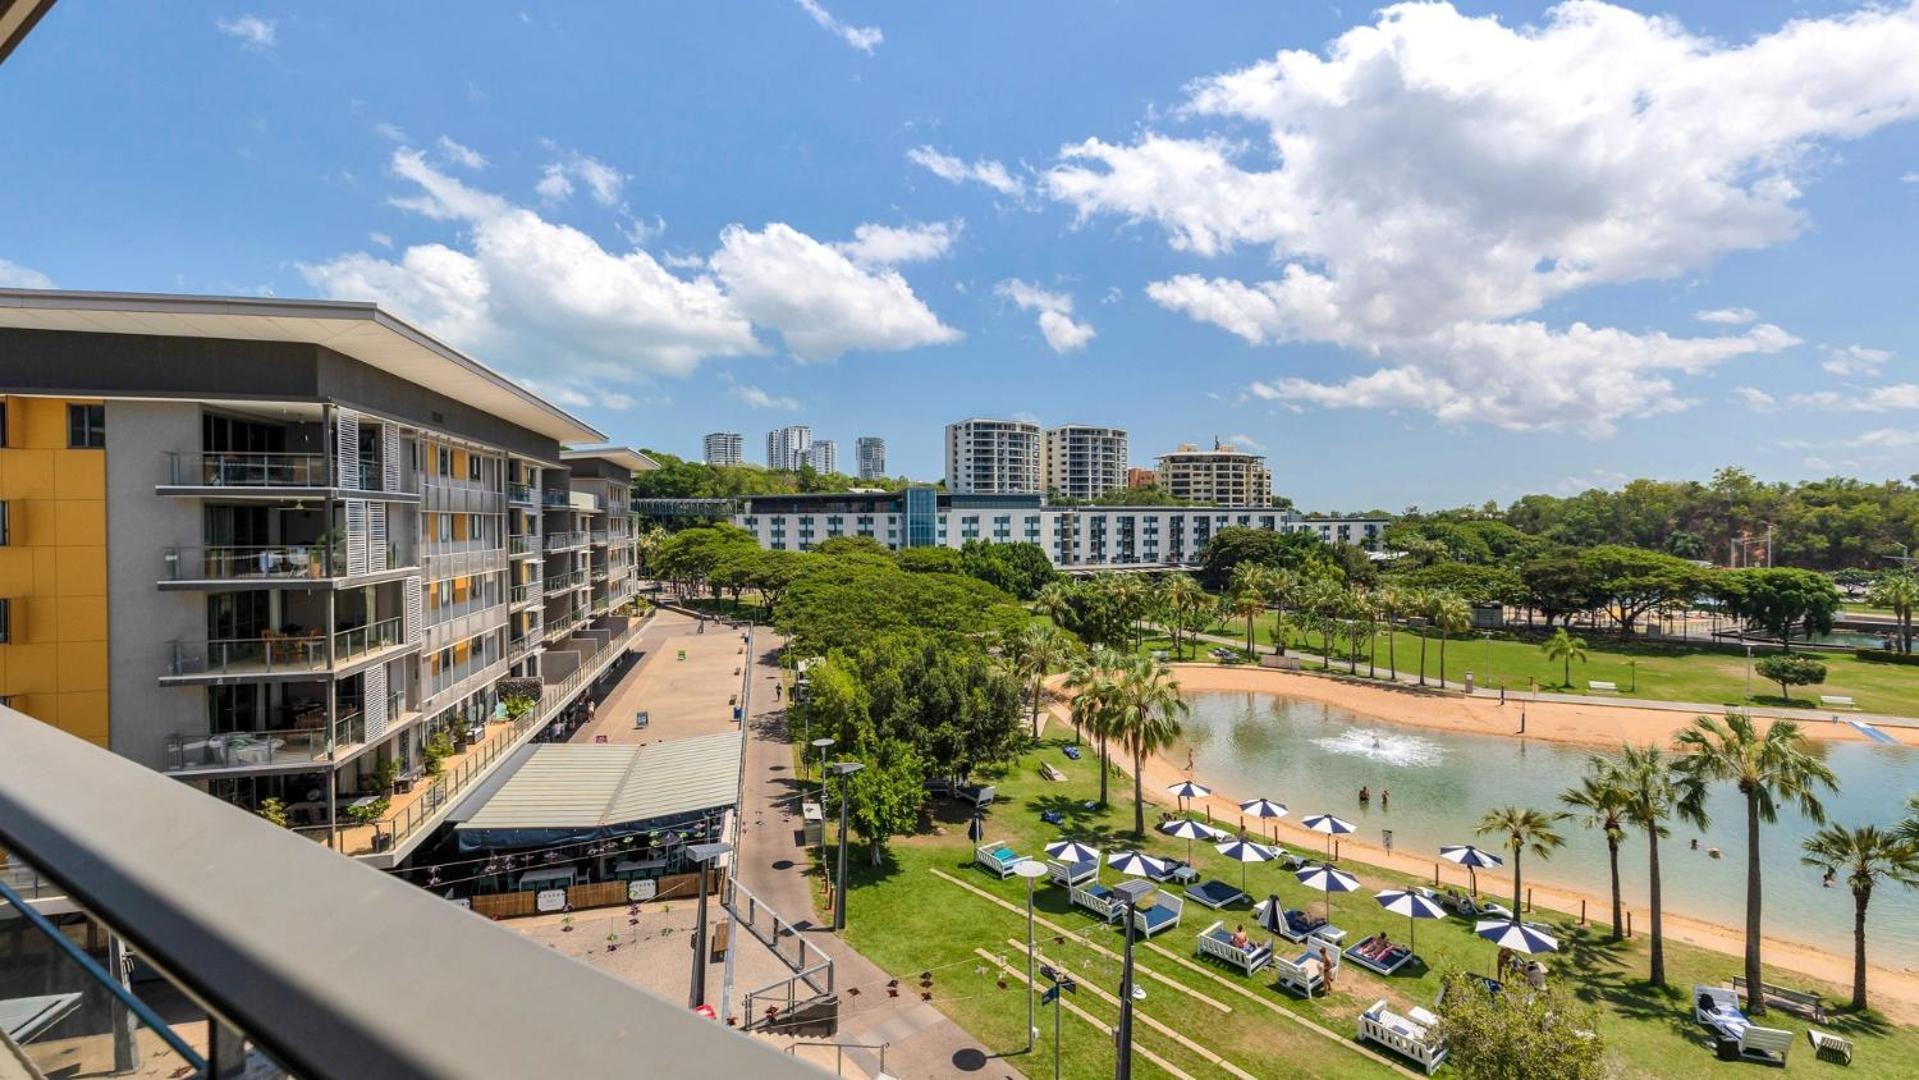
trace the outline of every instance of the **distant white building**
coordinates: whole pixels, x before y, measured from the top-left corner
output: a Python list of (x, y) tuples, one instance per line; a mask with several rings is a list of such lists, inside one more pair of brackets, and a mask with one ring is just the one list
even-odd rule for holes
[(766, 463), (768, 468), (793, 471), (800, 468), (813, 444), (811, 428), (805, 425), (792, 425), (768, 432)]
[(1167, 494), (1199, 504), (1228, 507), (1267, 507), (1272, 502), (1272, 476), (1262, 455), (1240, 452), (1233, 445), (1216, 442), (1211, 450), (1202, 450), (1192, 444), (1182, 444), (1172, 453), (1158, 457), (1157, 486)]
[(836, 443), (832, 440), (820, 440), (813, 443), (803, 456), (804, 463), (819, 473), (838, 473)]
[(707, 434), (703, 441), (703, 459), (706, 464), (718, 466), (737, 466), (743, 464), (743, 436), (739, 433), (717, 432)]
[(864, 480), (887, 477), (884, 439), (873, 436), (864, 436), (856, 438), (857, 478)]
[(995, 495), (1043, 493), (1041, 431), (1037, 424), (1023, 421), (985, 418), (971, 418), (946, 426), (945, 464), (947, 488), (955, 494), (980, 494)]
[(1064, 425), (1044, 431), (1041, 483), (1048, 493), (1076, 500), (1092, 501), (1127, 485), (1128, 434), (1124, 429), (1082, 425)]

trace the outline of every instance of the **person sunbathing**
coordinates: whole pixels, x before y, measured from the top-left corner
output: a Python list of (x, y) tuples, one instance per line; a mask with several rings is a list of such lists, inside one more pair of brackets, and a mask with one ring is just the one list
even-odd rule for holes
[(1230, 939), (1230, 943), (1233, 948), (1243, 950), (1247, 949), (1251, 943), (1249, 937), (1242, 924), (1236, 928)]
[(1382, 961), (1396, 948), (1385, 933), (1380, 933), (1362, 944), (1359, 949), (1360, 954), (1370, 960)]

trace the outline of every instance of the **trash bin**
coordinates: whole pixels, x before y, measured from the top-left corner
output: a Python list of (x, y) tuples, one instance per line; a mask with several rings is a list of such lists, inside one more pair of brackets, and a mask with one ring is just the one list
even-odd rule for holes
[(1475, 678), (1473, 673), (1469, 671), (1465, 673), (1463, 683), (1465, 692), (1469, 694), (1473, 693), (1475, 684)]

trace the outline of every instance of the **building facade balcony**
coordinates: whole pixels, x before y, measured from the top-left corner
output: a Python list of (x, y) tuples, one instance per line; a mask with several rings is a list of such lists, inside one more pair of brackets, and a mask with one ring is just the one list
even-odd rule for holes
[(169, 547), (163, 550), (159, 587), (165, 589), (253, 588), (280, 585), (309, 588), (321, 583), (340, 584), (363, 578), (402, 576), (419, 571), (410, 545), (392, 539), (385, 544), (385, 558), (368, 563), (379, 567), (360, 574), (351, 574), (344, 545), (332, 546), (316, 543), (265, 545), (223, 545), (196, 547)]
[(176, 733), (167, 738), (167, 773), (214, 773), (244, 771), (302, 771), (329, 760), (339, 751), (366, 742), (365, 718), (357, 708), (336, 717), (330, 741), (326, 724), (252, 731), (211, 732), (199, 730)]
[(296, 452), (168, 451), (162, 454), (162, 475), (156, 489), (163, 494), (236, 499), (293, 499), (337, 493), (350, 497), (403, 502), (417, 501), (420, 495), (401, 486), (387, 490), (379, 468), (359, 470), (360, 476), (342, 484), (335, 462), (326, 454)]
[(393, 617), (364, 626), (341, 630), (332, 635), (332, 653), (329, 657), (328, 638), (325, 634), (278, 634), (262, 637), (169, 642), (165, 671), (160, 680), (163, 685), (262, 679), (310, 679), (344, 673), (382, 656), (418, 646), (418, 639), (406, 637), (402, 617)]
[(509, 536), (507, 550), (510, 558), (517, 558), (528, 557), (540, 554), (543, 550), (541, 537), (535, 533)]
[(519, 482), (510, 482), (507, 486), (507, 500), (511, 505), (532, 506), (539, 505), (539, 491), (532, 485)]

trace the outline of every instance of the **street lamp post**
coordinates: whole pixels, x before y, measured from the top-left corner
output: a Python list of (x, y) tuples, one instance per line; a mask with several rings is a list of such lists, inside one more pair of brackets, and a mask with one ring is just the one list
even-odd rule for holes
[(706, 1003), (707, 899), (711, 862), (732, 850), (732, 845), (722, 842), (688, 845), (686, 855), (699, 866), (700, 885), (692, 964), (693, 971), (689, 1007), (698, 1008)]
[(1034, 896), (1035, 880), (1048, 874), (1047, 867), (1036, 859), (1023, 859), (1014, 865), (1013, 872), (1026, 880), (1028, 934), (1027, 949), (1028, 953), (1027, 978), (1028, 1016), (1026, 1053), (1032, 1053), (1037, 1035), (1034, 1012), (1035, 1008), (1034, 1000), (1036, 989), (1035, 971)]
[[(822, 816), (822, 821), (819, 860), (822, 876), (826, 873), (824, 842), (824, 823), (823, 819), (826, 795), (825, 787), (826, 783), (825, 777), (828, 750), (836, 743), (832, 737), (822, 737), (811, 741), (811, 745), (819, 751), (822, 773), (818, 795)], [(806, 765), (805, 756), (803, 751), (803, 772), (810, 772), (810, 767)]]
[(838, 839), (838, 863), (834, 897), (835, 905), (833, 928), (836, 932), (843, 930), (845, 923), (845, 887), (847, 867), (848, 797), (849, 777), (863, 768), (863, 763), (855, 761), (833, 763), (824, 767), (824, 771), (840, 777), (840, 793), (841, 809)]
[(824, 798), (824, 770), (826, 763), (827, 754), (831, 747), (835, 745), (836, 740), (830, 737), (822, 737), (811, 740), (810, 745), (819, 752), (819, 758), (821, 762), (823, 773), (821, 783), (821, 797)]
[(1131, 879), (1120, 883), (1113, 888), (1124, 902), (1125, 936), (1119, 1024), (1116, 1036), (1116, 1051), (1115, 1080), (1131, 1080), (1132, 1032), (1134, 989), (1134, 916), (1141, 902), (1152, 894), (1156, 887), (1149, 881)]

